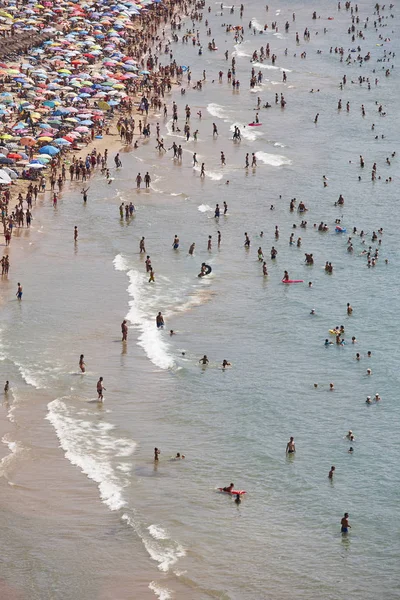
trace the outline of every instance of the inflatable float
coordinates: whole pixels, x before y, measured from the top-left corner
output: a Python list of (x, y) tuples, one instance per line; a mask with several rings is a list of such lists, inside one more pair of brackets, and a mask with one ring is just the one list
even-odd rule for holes
[(202, 277), (208, 275), (212, 272), (212, 268), (211, 266), (206, 264), (207, 263), (202, 263), (202, 269), (205, 268), (205, 273), (204, 273), (201, 271), (198, 275), (198, 277)]
[(257, 126), (261, 126), (262, 124), (263, 123), (259, 123), (253, 122), (254, 123), (249, 123), (248, 126), (256, 127)]
[(347, 232), (346, 228), (338, 226), (336, 226), (335, 229), (336, 232), (339, 233), (345, 233)]
[(242, 495), (246, 493), (246, 491), (242, 490), (235, 490), (227, 491), (222, 488), (218, 488), (218, 489), (220, 492), (229, 494), (234, 495)]
[(301, 283), (305, 280), (294, 280), (288, 279), (290, 280), (282, 280), (282, 283), (287, 284)]

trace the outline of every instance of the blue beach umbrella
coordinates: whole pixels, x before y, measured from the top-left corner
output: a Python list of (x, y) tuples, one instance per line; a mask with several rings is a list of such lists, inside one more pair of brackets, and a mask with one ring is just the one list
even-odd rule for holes
[(39, 153), (42, 154), (47, 154), (51, 156), (54, 156), (60, 152), (59, 149), (55, 148), (54, 146), (47, 145), (40, 148)]

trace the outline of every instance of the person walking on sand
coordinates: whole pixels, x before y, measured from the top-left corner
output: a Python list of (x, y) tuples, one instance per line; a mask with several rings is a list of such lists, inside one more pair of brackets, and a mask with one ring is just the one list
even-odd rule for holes
[(98, 401), (103, 402), (104, 398), (103, 395), (103, 391), (106, 391), (106, 389), (103, 385), (103, 377), (100, 377), (97, 383), (97, 389), (98, 397)]
[(121, 324), (122, 337), (122, 341), (127, 341), (128, 329), (127, 322), (125, 318)]
[(86, 369), (85, 368), (84, 356), (85, 355), (81, 354), (79, 360), (79, 367), (82, 373), (85, 373)]

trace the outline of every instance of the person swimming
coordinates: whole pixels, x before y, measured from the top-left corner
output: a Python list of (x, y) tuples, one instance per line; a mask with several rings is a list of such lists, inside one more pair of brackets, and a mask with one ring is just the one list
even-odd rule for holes
[(223, 486), (222, 491), (230, 493), (233, 489), (234, 487), (234, 483), (230, 483), (230, 485), (226, 487), (224, 487)]

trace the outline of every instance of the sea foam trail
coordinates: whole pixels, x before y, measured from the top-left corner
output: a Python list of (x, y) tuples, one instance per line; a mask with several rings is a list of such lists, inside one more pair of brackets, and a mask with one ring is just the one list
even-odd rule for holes
[(128, 457), (135, 451), (136, 443), (128, 439), (114, 437), (109, 433), (115, 428), (112, 424), (105, 422), (96, 423), (91, 421), (77, 418), (73, 413), (74, 409), (66, 404), (65, 400), (71, 400), (66, 397), (54, 400), (47, 405), (48, 411), (46, 418), (53, 426), (66, 457), (72, 464), (78, 466), (87, 477), (97, 483), (101, 499), (110, 510), (115, 511), (127, 506), (122, 492), (130, 484), (129, 479), (120, 474), (118, 467), (118, 460)]
[(251, 21), (252, 26), (254, 30), (261, 32), (259, 31), (264, 31), (264, 26), (260, 24), (258, 20), (256, 18), (252, 18)]
[(256, 154), (257, 159), (261, 162), (270, 166), (279, 167), (284, 165), (288, 165), (292, 164), (292, 161), (286, 157), (282, 155), (270, 154), (259, 150)]
[(158, 600), (169, 600), (172, 598), (171, 594), (169, 590), (161, 587), (157, 582), (153, 581), (148, 585), (149, 589), (153, 591), (155, 595), (160, 599)]
[(245, 41), (243, 44), (236, 44), (234, 47), (235, 49), (232, 55), (238, 57), (249, 57), (252, 55), (245, 52), (244, 47), (246, 43)]
[(153, 525), (146, 527), (139, 523), (138, 519), (128, 513), (122, 515), (122, 520), (132, 527), (141, 538), (147, 551), (153, 560), (158, 561), (158, 568), (163, 572), (168, 572), (171, 567), (182, 557), (186, 555), (185, 549), (176, 541), (170, 538), (168, 534), (163, 529), (158, 526)]
[(228, 120), (228, 115), (226, 112), (224, 107), (216, 103), (211, 103), (207, 105), (207, 110), (209, 114), (217, 118), (219, 118), (223, 120)]
[[(111, 433), (116, 427), (110, 423), (90, 421), (80, 417), (71, 403), (72, 397), (61, 397), (47, 404), (48, 412), (46, 418), (53, 426), (66, 457), (73, 465), (78, 466), (85, 475), (97, 484), (102, 502), (112, 511), (125, 510), (121, 516), (122, 520), (132, 527), (142, 540), (151, 558), (157, 562), (160, 570), (166, 572), (186, 553), (183, 547), (177, 542), (169, 537), (168, 533), (159, 525), (153, 524), (148, 526), (142, 522), (128, 502), (123, 492), (131, 485), (130, 471), (130, 462), (126, 460), (134, 453), (137, 444), (131, 439), (116, 436)], [(9, 447), (14, 455), (20, 448), (9, 443), (7, 438), (2, 439)]]
[(262, 63), (256, 61), (252, 63), (252, 66), (259, 69), (276, 70), (280, 70), (281, 72), (285, 71), (287, 73), (293, 72), (289, 69), (284, 68), (274, 65), (273, 65)]
[(148, 313), (152, 306), (145, 292), (146, 280), (147, 276), (130, 268), (125, 258), (119, 254), (114, 258), (114, 266), (116, 270), (122, 271), (126, 272), (129, 279), (128, 293), (132, 299), (129, 302), (130, 309), (126, 317), (129, 322), (139, 330), (140, 334), (138, 340), (138, 345), (142, 347), (149, 359), (158, 367), (162, 369), (174, 368), (174, 358), (168, 352), (169, 346), (163, 338), (163, 332), (157, 329), (155, 325), (155, 313)]

